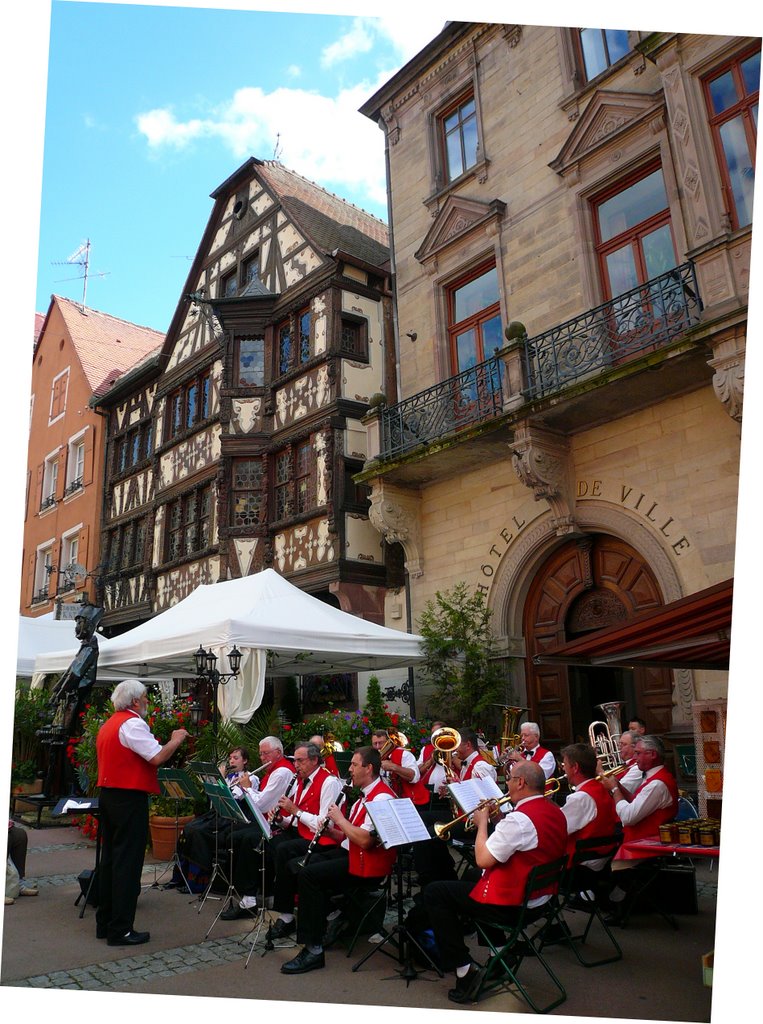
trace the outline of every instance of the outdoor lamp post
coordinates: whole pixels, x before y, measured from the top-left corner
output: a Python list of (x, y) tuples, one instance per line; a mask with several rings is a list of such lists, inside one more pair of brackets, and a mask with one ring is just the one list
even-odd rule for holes
[[(231, 679), (237, 677), (241, 666), (242, 652), (234, 645), (228, 655), (231, 672), (221, 673), (217, 668), (217, 657), (211, 649), (205, 650), (201, 644), (194, 655), (197, 679), (210, 687), (211, 693), (213, 720), (213, 735), (216, 743), (218, 727), (218, 714), (216, 688), (219, 684), (224, 685)], [(202, 708), (195, 700), (190, 709), (191, 720), (197, 727), (201, 719)]]

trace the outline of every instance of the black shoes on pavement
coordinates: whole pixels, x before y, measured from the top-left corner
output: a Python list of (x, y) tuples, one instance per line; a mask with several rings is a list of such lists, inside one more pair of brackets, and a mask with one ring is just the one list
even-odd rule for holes
[(288, 974), (299, 974), (325, 967), (325, 960), (323, 952), (317, 953), (311, 953), (305, 946), (295, 957), (281, 966), (281, 973)]
[(274, 940), (284, 938), (294, 933), (296, 929), (296, 923), (294, 920), (287, 922), (279, 918), (275, 923), (270, 926), (267, 933), (267, 939)]
[(150, 933), (131, 930), (122, 936), (107, 939), (107, 945), (112, 946), (133, 946), (143, 944), (150, 940)]
[(472, 962), (467, 973), (461, 978), (456, 978), (456, 987), (448, 991), (448, 999), (453, 1002), (464, 1004), (471, 1003), (476, 1001), (476, 992), (482, 976), (482, 969)]

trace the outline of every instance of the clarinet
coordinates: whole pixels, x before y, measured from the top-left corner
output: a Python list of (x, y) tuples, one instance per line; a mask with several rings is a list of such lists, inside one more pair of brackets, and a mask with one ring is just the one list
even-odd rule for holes
[[(303, 868), (309, 861), (320, 839), (328, 829), (331, 824), (331, 819), (327, 814), (320, 826), (317, 829), (303, 857), (296, 863), (299, 869)], [(340, 807), (345, 800), (347, 795), (352, 787), (347, 784), (340, 792), (334, 802), (335, 806)]]

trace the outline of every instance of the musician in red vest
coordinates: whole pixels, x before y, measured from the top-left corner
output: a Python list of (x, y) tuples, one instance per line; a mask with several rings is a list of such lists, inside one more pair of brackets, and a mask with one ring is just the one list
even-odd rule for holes
[(168, 761), (188, 736), (186, 729), (175, 729), (166, 744), (161, 745), (152, 734), (146, 722), (148, 703), (146, 687), (137, 680), (125, 680), (116, 686), (111, 697), (115, 713), (100, 727), (96, 740), (98, 772), (101, 853), (99, 867), (99, 900), (96, 915), (96, 936), (107, 940), (109, 946), (131, 946), (146, 943), (151, 934), (134, 930), (134, 918), (141, 885), (141, 876), (148, 835), (148, 795), (159, 793), (156, 769)]
[[(232, 882), (240, 898), (237, 905), (233, 900), (220, 916), (223, 920), (251, 917), (257, 906), (256, 894), (261, 878), (261, 861), (259, 851), (261, 839), (260, 827), (256, 824), (246, 825), (242, 823), (231, 832), (233, 872)], [(257, 790), (251, 783), (249, 774), (245, 773), (239, 777), (238, 783), (243, 792), (246, 804), (256, 807), (263, 816), (269, 816), (295, 779), (295, 770), (290, 760), (285, 757), (281, 740), (273, 736), (266, 736), (259, 743), (259, 754), (262, 767), (266, 766)]]
[[(476, 828), (475, 859), (483, 874), (476, 885), (463, 880), (433, 882), (423, 890), (422, 903), (435, 938), (443, 970), (456, 972), (456, 985), (448, 993), (448, 999), (458, 1003), (471, 1003), (480, 978), (480, 969), (473, 963), (458, 922), (461, 918), (499, 922), (509, 925), (516, 921), (523, 901), (526, 881), (533, 866), (552, 862), (564, 854), (567, 838), (566, 821), (559, 806), (544, 797), (545, 775), (538, 764), (519, 760), (512, 767), (506, 783), (515, 810), (510, 814), (500, 815), (494, 831), (488, 835), (490, 807), (481, 807), (472, 814)], [(554, 894), (550, 892), (538, 895), (532, 905), (541, 905)]]
[(362, 747), (354, 752), (349, 769), (352, 785), (361, 790), (361, 796), (352, 806), (347, 814), (335, 804), (328, 808), (330, 835), (341, 843), (316, 860), (312, 857), (298, 872), (297, 941), (303, 944), (303, 948), (293, 959), (282, 965), (281, 972), (285, 974), (303, 973), (325, 966), (324, 945), (330, 945), (341, 933), (347, 922), (342, 916), (333, 919), (326, 928), (330, 895), (343, 892), (352, 887), (377, 888), (392, 870), (396, 855), (395, 849), (387, 850), (380, 845), (373, 831), (373, 823), (366, 809), (367, 803), (395, 799), (394, 791), (380, 778), (381, 757), (374, 747)]
[[(387, 752), (381, 763), (383, 777), (398, 796), (410, 798), (418, 807), (428, 806), (430, 799), (430, 792), (420, 780), (419, 768), (412, 752), (402, 745), (397, 745)], [(372, 732), (372, 746), (380, 752), (389, 744), (389, 733), (382, 728)]]
[[(306, 852), (317, 832), (324, 826), (329, 807), (336, 802), (343, 789), (342, 782), (323, 767), (320, 751), (316, 744), (309, 742), (295, 747), (294, 764), (297, 777), (296, 788), (277, 802), (284, 830), (272, 837), (266, 846), (266, 863), (269, 876), (273, 878), (273, 908), (280, 915), (267, 932), (271, 939), (278, 939), (295, 932), (294, 906), (297, 889), (297, 876), (289, 866), (290, 861), (301, 858)], [(337, 838), (325, 833), (318, 840), (312, 856), (319, 859), (327, 849), (338, 846)]]
[(628, 728), (622, 732), (618, 740), (618, 746), (621, 760), (628, 770), (618, 776), (621, 784), (624, 788), (632, 792), (639, 786), (642, 780), (642, 774), (636, 765), (635, 752), (635, 744), (639, 736)]
[[(596, 777), (598, 770), (596, 750), (588, 744), (574, 742), (561, 750), (563, 770), (571, 788), (562, 809), (567, 825), (568, 835), (567, 844), (568, 864), (572, 864), (576, 843), (580, 840), (611, 837), (617, 832), (619, 821), (613, 802), (607, 790)], [(590, 859), (576, 866), (570, 888), (574, 893), (588, 896), (589, 890), (595, 890), (609, 858), (592, 855)]]
[(623, 826), (623, 843), (612, 862), (612, 871), (618, 873), (617, 886), (608, 894), (612, 915), (604, 920), (609, 924), (622, 924), (628, 912), (626, 898), (630, 891), (636, 892), (640, 883), (638, 868), (649, 868), (649, 861), (655, 856), (647, 852), (628, 850), (625, 845), (630, 841), (658, 835), (659, 825), (674, 820), (678, 807), (678, 792), (675, 777), (664, 767), (665, 751), (661, 739), (653, 734), (638, 737), (635, 748), (636, 765), (642, 774), (642, 780), (633, 792), (628, 791), (621, 780), (610, 777), (602, 780), (602, 784), (609, 790), (614, 800), (615, 809)]
[(520, 728), (520, 748), (510, 756), (510, 760), (517, 761), (523, 758), (539, 764), (544, 772), (546, 779), (552, 778), (556, 771), (556, 761), (554, 753), (540, 745), (540, 730), (538, 724), (533, 722), (524, 722)]

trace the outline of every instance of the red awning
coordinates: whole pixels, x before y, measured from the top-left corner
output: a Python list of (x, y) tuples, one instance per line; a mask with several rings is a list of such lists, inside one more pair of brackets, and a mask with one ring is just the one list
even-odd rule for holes
[(727, 670), (729, 665), (733, 582), (734, 578), (637, 616), (625, 623), (603, 629), (535, 655), (534, 664), (558, 664), (630, 667), (636, 665)]

